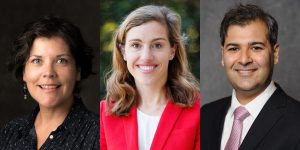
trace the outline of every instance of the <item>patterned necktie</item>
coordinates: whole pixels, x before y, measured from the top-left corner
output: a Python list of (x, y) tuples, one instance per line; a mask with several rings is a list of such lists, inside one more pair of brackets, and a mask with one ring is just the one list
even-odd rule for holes
[(243, 123), (244, 119), (248, 117), (250, 115), (248, 111), (244, 107), (240, 106), (239, 107), (235, 109), (234, 114), (234, 120), (230, 136), (227, 142), (224, 150), (238, 150), (239, 146), (241, 143), (241, 138), (243, 127)]

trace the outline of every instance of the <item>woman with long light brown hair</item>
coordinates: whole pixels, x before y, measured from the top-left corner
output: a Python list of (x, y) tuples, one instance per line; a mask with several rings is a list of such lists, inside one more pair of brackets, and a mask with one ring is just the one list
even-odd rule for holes
[(200, 149), (200, 111), (199, 84), (189, 70), (186, 52), (183, 42), (183, 38), (181, 34), (181, 19), (179, 15), (165, 6), (161, 6), (147, 5), (139, 8), (130, 13), (121, 24), (115, 34), (113, 41), (114, 43), (112, 69), (109, 74), (106, 87), (107, 93), (106, 100), (101, 102), (100, 107), (100, 148), (113, 150), (116, 149), (126, 149), (131, 150), (138, 149), (142, 150), (147, 149)]

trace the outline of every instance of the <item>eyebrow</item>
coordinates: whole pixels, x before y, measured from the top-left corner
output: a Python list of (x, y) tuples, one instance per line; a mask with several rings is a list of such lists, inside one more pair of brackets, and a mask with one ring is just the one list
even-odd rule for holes
[(238, 46), (240, 44), (233, 43), (229, 43), (225, 45), (225, 49), (226, 48), (230, 46)]
[[(167, 41), (167, 39), (160, 37), (159, 38), (155, 38), (151, 40), (151, 42), (158, 41), (158, 40), (162, 40)], [(142, 40), (140, 39), (132, 39), (127, 42), (130, 42), (135, 41), (142, 42)]]
[(265, 46), (265, 43), (261, 42), (252, 42), (248, 44), (251, 45), (257, 45), (257, 44)]
[[(257, 44), (261, 45), (265, 46), (266, 45), (262, 42), (251, 42), (247, 44), (250, 45), (259, 45)], [(233, 43), (229, 43), (225, 45), (225, 49), (226, 48), (230, 46), (238, 46), (241, 44)]]
[(160, 37), (161, 38), (156, 38), (152, 40), (152, 42), (155, 41), (162, 40), (167, 41), (167, 39)]
[[(56, 57), (61, 57), (66, 56), (71, 57), (71, 55), (69, 54), (59, 54), (61, 55), (56, 55)], [(31, 55), (28, 57), (34, 57), (41, 58), (43, 56), (37, 55)]]

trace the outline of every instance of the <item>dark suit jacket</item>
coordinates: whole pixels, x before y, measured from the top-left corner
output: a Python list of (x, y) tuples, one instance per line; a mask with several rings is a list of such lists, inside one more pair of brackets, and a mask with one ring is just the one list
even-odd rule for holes
[[(300, 150), (300, 103), (287, 95), (278, 85), (276, 90), (267, 102), (259, 114), (250, 128), (239, 149), (240, 150)], [(226, 114), (230, 106), (231, 102), (231, 97), (227, 97), (205, 105), (201, 109), (201, 150), (220, 150), (220, 146), (221, 142), (223, 127)]]

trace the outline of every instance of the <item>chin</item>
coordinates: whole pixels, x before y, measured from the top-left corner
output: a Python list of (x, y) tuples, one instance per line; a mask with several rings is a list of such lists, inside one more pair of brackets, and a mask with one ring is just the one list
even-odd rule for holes
[(42, 106), (43, 107), (48, 108), (52, 108), (56, 107), (59, 103), (60, 102), (55, 99), (45, 99), (42, 101), (36, 101), (38, 102), (40, 107)]
[(238, 88), (234, 88), (240, 91), (249, 92), (253, 91), (255, 88), (253, 87), (236, 87)]
[(237, 89), (241, 91), (252, 91), (252, 90), (257, 88), (257, 86), (255, 84), (251, 83), (238, 83), (240, 84), (235, 84), (234, 88), (235, 86), (235, 89)]

